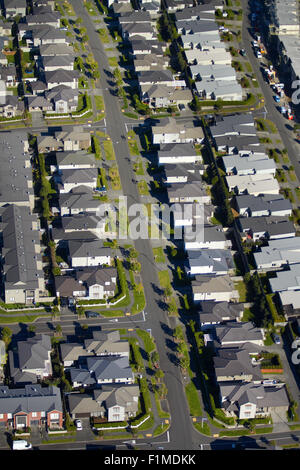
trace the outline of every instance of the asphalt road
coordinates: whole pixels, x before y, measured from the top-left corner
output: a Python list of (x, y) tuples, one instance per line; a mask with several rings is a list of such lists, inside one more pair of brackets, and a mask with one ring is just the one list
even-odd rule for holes
[[(251, 42), (253, 39), (249, 31), (251, 27), (251, 23), (249, 17), (250, 12), (248, 0), (242, 0), (242, 7), (244, 14), (244, 18), (242, 30), (242, 36), (243, 46), (246, 51), (247, 59), (249, 60), (261, 89), (264, 96), (265, 106), (267, 113), (267, 118), (274, 122), (278, 129), (281, 138), (284, 145), (287, 150), (289, 158), (295, 170), (298, 179), (300, 182), (300, 166), (299, 161), (300, 145), (296, 142), (294, 133), (291, 129), (292, 126), (290, 121), (286, 118), (282, 116), (277, 108), (278, 106), (274, 100), (274, 93), (271, 88), (264, 79), (262, 75), (260, 61), (254, 54)], [(264, 111), (263, 108), (254, 115), (258, 113), (262, 115)]]
[[(170, 437), (173, 449), (191, 449), (197, 447), (198, 434), (193, 429), (184, 392), (179, 368), (173, 363), (166, 345), (166, 335), (161, 325), (165, 325), (168, 330), (168, 320), (166, 312), (161, 307), (161, 298), (156, 267), (153, 256), (152, 248), (149, 240), (135, 240), (135, 249), (140, 253), (139, 260), (141, 264), (141, 275), (143, 282), (146, 300), (147, 322), (147, 327), (152, 329), (152, 333), (155, 339), (160, 357), (160, 365), (165, 374), (165, 382), (168, 389), (168, 399), (171, 417)], [(106, 115), (106, 129), (113, 142), (124, 195), (128, 197), (128, 208), (131, 204), (142, 202), (135, 181), (135, 176), (130, 161), (130, 155), (127, 140), (123, 140), (121, 136), (127, 134), (124, 118), (119, 105), (118, 98), (112, 95), (109, 90), (105, 90), (109, 85), (111, 78), (106, 74), (109, 69), (108, 61), (98, 34), (89, 15), (80, 0), (74, 0), (73, 5), (77, 16), (81, 17), (89, 35), (89, 43), (96, 61), (99, 65), (101, 78), (100, 79), (105, 103)]]

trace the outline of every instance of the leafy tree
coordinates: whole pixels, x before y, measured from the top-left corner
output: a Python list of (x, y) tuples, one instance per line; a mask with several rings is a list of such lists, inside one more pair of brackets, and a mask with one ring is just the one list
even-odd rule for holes
[(9, 344), (10, 344), (12, 335), (12, 330), (8, 327), (3, 327), (1, 330), (1, 338), (4, 342), (7, 348)]

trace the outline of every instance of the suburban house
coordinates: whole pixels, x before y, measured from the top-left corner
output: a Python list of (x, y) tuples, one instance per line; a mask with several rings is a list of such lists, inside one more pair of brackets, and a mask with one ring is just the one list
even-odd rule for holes
[(52, 71), (45, 71), (44, 74), (45, 81), (47, 84), (49, 90), (60, 85), (64, 85), (73, 89), (78, 89), (79, 71), (77, 70), (66, 70), (62, 68), (57, 69)]
[(237, 194), (247, 194), (255, 196), (259, 196), (262, 194), (266, 194), (279, 195), (280, 187), (278, 182), (272, 175), (264, 174), (254, 174), (252, 175), (244, 175), (242, 176), (238, 175), (226, 176), (226, 181), (229, 191), (233, 191)]
[(78, 343), (60, 343), (61, 358), (65, 367), (73, 366), (76, 363), (80, 362), (82, 357), (91, 356), (108, 356), (129, 357), (129, 343), (125, 340), (120, 340), (120, 335), (118, 330), (113, 331), (92, 331), (93, 338), (84, 340), (84, 344)]
[[(113, 383), (125, 383), (130, 384), (134, 383), (134, 376), (129, 363), (129, 358), (125, 356), (116, 357), (112, 356), (106, 357), (86, 357), (86, 367), (83, 366), (79, 369), (70, 367), (69, 371), (72, 383), (75, 388), (83, 386)], [(82, 376), (86, 373), (86, 377)]]
[(42, 133), (37, 139), (39, 152), (43, 153), (47, 153), (53, 151), (71, 151), (86, 150), (90, 147), (91, 143), (91, 137), (89, 132), (85, 132), (82, 126), (73, 127), (73, 130), (69, 131), (59, 131), (54, 133), (54, 136), (47, 133)]
[(177, 183), (169, 184), (167, 188), (168, 197), (169, 203), (186, 203), (198, 202), (204, 204), (209, 204), (211, 201), (211, 197), (207, 189), (206, 184), (201, 181), (193, 181), (193, 178), (190, 179), (192, 180), (185, 183)]
[(187, 183), (191, 181), (201, 180), (200, 175), (203, 175), (204, 171), (204, 165), (199, 164), (196, 166), (192, 164), (166, 164), (164, 167), (164, 175), (163, 177), (165, 185), (167, 186), (171, 184), (183, 183)]
[(196, 249), (196, 250), (209, 248), (212, 249), (222, 249), (231, 248), (231, 241), (227, 240), (224, 232), (222, 226), (218, 225), (210, 225), (206, 224), (203, 228), (203, 233), (199, 234), (196, 240), (192, 229), (186, 227), (185, 232), (185, 250), (189, 250)]
[(12, 204), (2, 207), (0, 211), (1, 221), (2, 243), (2, 254), (1, 258), (2, 268), (2, 283), (5, 303), (12, 304), (20, 303), (23, 304), (31, 304), (38, 301), (45, 291), (45, 282), (44, 278), (39, 233), (39, 221), (36, 214), (32, 214), (29, 207)]
[(17, 341), (17, 351), (9, 351), (9, 359), (10, 375), (15, 385), (30, 383), (35, 383), (39, 380), (42, 380), (52, 375), (51, 354), (52, 349), (50, 336), (40, 334), (23, 341)]
[(111, 261), (111, 252), (110, 248), (104, 247), (102, 240), (98, 239), (99, 240), (88, 241), (74, 240), (70, 240), (68, 243), (69, 254), (68, 258), (70, 266), (74, 268), (82, 267), (97, 266), (106, 265), (110, 265)]
[[(52, 173), (63, 170), (70, 169), (75, 169), (96, 168), (96, 163), (93, 154), (87, 153), (84, 149), (79, 151), (68, 151), (56, 152), (55, 157), (56, 161), (56, 165), (51, 165), (50, 169)], [(85, 190), (88, 191), (88, 189)]]
[(292, 206), (289, 200), (280, 195), (269, 195), (263, 194), (262, 196), (244, 195), (240, 195), (236, 196), (234, 201), (235, 205), (235, 209), (239, 214), (241, 216), (251, 217), (270, 216), (268, 215), (277, 216), (291, 216), (292, 212)]
[(176, 89), (172, 86), (157, 84), (149, 85), (151, 84), (141, 84), (141, 101), (149, 105), (150, 108), (163, 108), (171, 106), (182, 106), (187, 107), (193, 98), (191, 91), (188, 89)]
[(238, 155), (229, 155), (222, 157), (223, 166), (225, 171), (227, 175), (252, 175), (257, 174), (272, 175), (274, 178), (277, 169), (275, 161), (271, 159), (265, 154), (261, 156), (259, 155), (244, 156)]
[(229, 417), (238, 417), (238, 419), (252, 419), (260, 417), (275, 416), (279, 414), (286, 415), (289, 407), (289, 400), (285, 386), (267, 386), (243, 382), (241, 383), (224, 383), (220, 384), (220, 392), (222, 401), (221, 406), (225, 413)]
[(45, 97), (52, 105), (53, 111), (57, 113), (67, 113), (76, 112), (78, 105), (78, 89), (75, 90), (65, 85), (61, 84), (61, 85), (56, 86), (45, 92)]
[(296, 263), (300, 263), (300, 242), (299, 237), (295, 237), (291, 238), (287, 238), (276, 240), (268, 240), (268, 246), (264, 246), (260, 247), (258, 251), (253, 254), (255, 262), (257, 269), (262, 270), (269, 270), (279, 268), (285, 265), (291, 265)]
[(53, 105), (47, 99), (42, 96), (38, 95), (39, 96), (29, 96), (25, 97), (25, 100), (27, 108), (29, 112), (36, 111), (40, 110), (44, 112), (48, 112), (53, 110)]
[(83, 168), (81, 169), (67, 169), (61, 170), (59, 174), (55, 174), (53, 178), (59, 188), (59, 193), (67, 193), (77, 187), (81, 186), (85, 186), (91, 189), (95, 189), (97, 187), (98, 175), (98, 168)]
[(202, 331), (206, 329), (210, 328), (214, 325), (228, 322), (229, 321), (241, 321), (242, 316), (244, 311), (244, 307), (243, 303), (231, 303), (225, 302), (205, 301), (200, 303), (199, 307), (200, 309), (197, 314), (200, 327)]
[(59, 200), (60, 212), (61, 216), (78, 214), (81, 213), (87, 213), (91, 212), (94, 213), (98, 211), (99, 205), (99, 200), (93, 198), (94, 193), (92, 189), (82, 185), (73, 189), (68, 193), (60, 193)]
[(204, 139), (204, 135), (203, 131), (201, 127), (195, 127), (193, 122), (177, 123), (175, 119), (168, 117), (160, 120), (156, 125), (152, 127), (153, 144), (183, 143), (201, 143)]
[(27, 385), (23, 388), (11, 389), (6, 386), (0, 386), (0, 427), (5, 427), (13, 429), (20, 429), (28, 427), (41, 426), (47, 429), (57, 429), (63, 427), (63, 412), (60, 389), (55, 386), (42, 387), (38, 384)]
[(298, 291), (300, 287), (300, 263), (296, 263), (291, 265), (290, 265), (288, 270), (280, 271), (276, 272), (276, 277), (269, 279), (270, 288), (272, 292), (277, 292), (290, 291), (288, 292)]
[(89, 394), (69, 394), (68, 399), (69, 411), (72, 419), (78, 418), (93, 417), (106, 418), (108, 422), (127, 421), (127, 420), (136, 416), (138, 412), (139, 386), (135, 385), (102, 385), (100, 389), (94, 390), (91, 395)]
[(215, 337), (218, 344), (222, 346), (240, 346), (245, 343), (249, 343), (260, 346), (263, 346), (265, 337), (263, 329), (255, 327), (251, 322), (229, 322), (224, 325), (217, 325), (214, 327), (215, 331)]
[(235, 301), (239, 299), (239, 294), (237, 290), (235, 290), (233, 282), (229, 275), (212, 276), (204, 275), (199, 276), (195, 276), (195, 280), (192, 280), (192, 285), (193, 299), (195, 303), (202, 301), (226, 302)]
[(6, 18), (11, 18), (16, 16), (19, 15), (23, 17), (26, 13), (26, 0), (3, 0), (2, 5), (4, 12), (5, 19)]
[(134, 66), (133, 66), (135, 71), (137, 72), (149, 70), (161, 70), (168, 66), (169, 62), (169, 59), (165, 57), (158, 56), (155, 54), (143, 54), (139, 55), (136, 55), (134, 59), (133, 60)]
[(202, 98), (208, 100), (213, 100), (236, 101), (243, 101), (245, 93), (241, 85), (235, 80), (229, 81), (210, 79), (204, 79), (195, 83), (197, 94)]
[(4, 103), (0, 103), (0, 116), (3, 117), (8, 118), (17, 117), (23, 115), (25, 109), (24, 104), (24, 102), (19, 100), (17, 96), (11, 95), (6, 95)]
[(201, 274), (205, 275), (212, 274), (218, 276), (218, 275), (233, 274), (235, 267), (232, 255), (230, 250), (210, 249), (203, 250), (187, 250), (187, 259), (186, 263), (185, 268), (186, 273), (190, 276), (200, 275)]
[(242, 240), (251, 239), (255, 241), (261, 239), (270, 239), (270, 240), (283, 238), (296, 237), (296, 230), (294, 224), (285, 217), (273, 216), (269, 216), (267, 217), (246, 217), (237, 219), (237, 225), (241, 233)]
[(216, 350), (216, 354), (213, 358), (215, 375), (216, 381), (221, 383), (226, 382), (255, 382), (260, 383), (262, 379), (262, 375), (259, 363), (253, 363), (247, 349), (236, 347), (227, 347), (225, 348), (219, 348)]
[(173, 143), (167, 143), (165, 144), (161, 144), (157, 154), (158, 156), (158, 161), (159, 165), (172, 164), (194, 164), (201, 157), (197, 156), (196, 150), (192, 143), (179, 143), (181, 144)]

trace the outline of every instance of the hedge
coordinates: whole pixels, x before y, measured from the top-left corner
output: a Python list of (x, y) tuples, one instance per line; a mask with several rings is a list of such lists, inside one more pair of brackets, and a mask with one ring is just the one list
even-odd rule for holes
[(119, 422), (115, 422), (99, 423), (93, 424), (93, 427), (97, 428), (101, 428), (120, 427), (127, 427), (128, 425), (129, 424), (125, 421), (121, 421)]

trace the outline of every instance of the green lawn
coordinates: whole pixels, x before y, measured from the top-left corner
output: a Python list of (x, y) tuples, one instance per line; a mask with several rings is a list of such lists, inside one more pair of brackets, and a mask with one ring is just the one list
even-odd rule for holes
[(169, 273), (166, 269), (165, 271), (159, 271), (158, 274), (160, 285), (164, 290), (167, 287), (171, 287), (171, 285)]
[(143, 180), (138, 182), (138, 189), (140, 194), (143, 195), (149, 195), (149, 191), (148, 186), (146, 182), (146, 181)]
[(118, 59), (115, 57), (110, 57), (109, 59), (108, 57), (108, 62), (111, 67), (117, 67), (118, 65)]
[(105, 107), (104, 102), (104, 100), (102, 96), (94, 96), (95, 102), (96, 107), (97, 111), (104, 111)]
[(111, 185), (113, 190), (120, 190), (122, 189), (121, 184), (119, 173), (117, 165), (113, 166), (114, 167), (109, 168), (109, 176)]
[(104, 28), (102, 28), (98, 30), (98, 32), (100, 36), (101, 41), (105, 44), (110, 42), (110, 40), (106, 29)]
[(139, 151), (137, 142), (135, 138), (135, 135), (133, 136), (128, 133), (128, 143), (130, 154), (134, 156), (138, 156), (140, 153)]
[(164, 254), (163, 249), (162, 247), (156, 247), (158, 248), (153, 248), (153, 252), (155, 261), (158, 263), (164, 263), (166, 259)]
[(244, 282), (243, 281), (239, 281), (235, 283), (235, 288), (238, 290), (239, 294), (239, 302), (246, 302), (246, 286)]
[(142, 162), (141, 158), (139, 158), (134, 165), (134, 170), (136, 174), (136, 175), (140, 176), (144, 176), (143, 162)]
[(113, 145), (111, 141), (112, 140), (106, 140), (102, 142), (103, 150), (104, 148), (105, 158), (108, 160), (114, 160), (116, 159), (114, 150)]
[(190, 415), (196, 417), (200, 417), (202, 416), (202, 412), (200, 400), (199, 398), (197, 389), (192, 381), (185, 387), (185, 389), (186, 397), (188, 402), (190, 411)]

